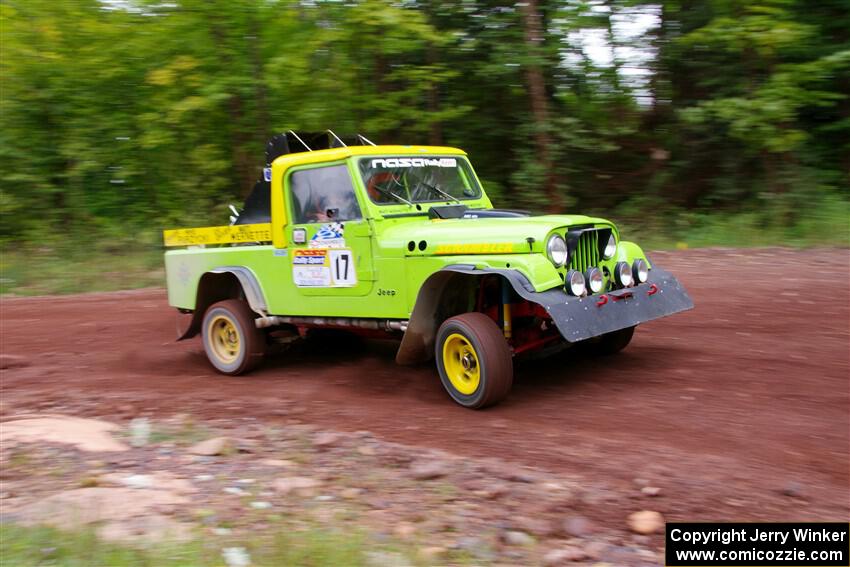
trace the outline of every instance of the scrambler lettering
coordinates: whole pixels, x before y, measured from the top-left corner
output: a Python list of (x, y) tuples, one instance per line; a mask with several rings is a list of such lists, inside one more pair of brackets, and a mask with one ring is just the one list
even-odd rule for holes
[(455, 254), (501, 254), (513, 252), (513, 243), (484, 243), (482, 244), (439, 244), (434, 252), (438, 255)]

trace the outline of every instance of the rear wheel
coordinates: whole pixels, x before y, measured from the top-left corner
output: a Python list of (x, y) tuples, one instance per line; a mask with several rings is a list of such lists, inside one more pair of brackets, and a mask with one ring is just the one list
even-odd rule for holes
[(500, 329), (493, 320), (481, 313), (467, 313), (446, 320), (441, 326), (437, 334), (435, 350), (438, 371), (444, 388), (457, 403), (466, 407), (476, 409), (497, 403), (507, 395), (511, 388), (513, 376), (513, 368), (511, 351)]
[(256, 315), (244, 300), (230, 299), (213, 304), (205, 313), (202, 326), (202, 338), (205, 351), (210, 363), (220, 372), (230, 375), (237, 375), (245, 373), (256, 367), (262, 360), (265, 351), (266, 341), (263, 332), (255, 326)]
[(610, 355), (618, 353), (628, 346), (634, 334), (636, 328), (635, 326), (604, 334), (595, 346), (596, 353), (603, 355)]

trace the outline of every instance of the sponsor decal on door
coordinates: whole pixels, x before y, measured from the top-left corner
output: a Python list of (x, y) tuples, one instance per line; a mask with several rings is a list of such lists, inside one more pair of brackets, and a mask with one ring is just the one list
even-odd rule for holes
[(309, 248), (305, 249), (294, 250), (292, 259), (293, 277), (296, 287), (350, 287), (357, 284), (356, 270), (353, 252), (348, 249)]

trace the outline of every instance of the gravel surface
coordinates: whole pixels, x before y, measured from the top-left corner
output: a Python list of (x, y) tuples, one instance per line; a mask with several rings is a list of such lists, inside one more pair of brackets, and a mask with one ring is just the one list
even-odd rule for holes
[[(235, 499), (234, 518), (275, 510), (282, 493), (310, 493), (315, 510), (326, 509), (326, 502), (354, 502), (365, 518), (382, 518), (373, 525), (401, 526), (401, 538), (413, 530), (423, 547), (464, 548), (483, 560), (595, 561), (597, 556), (613, 563), (655, 562), (663, 536), (654, 531), (641, 536), (630, 531), (636, 512), (658, 512), (667, 520), (843, 520), (850, 516), (850, 359), (850, 269), (847, 250), (776, 249), (740, 250), (712, 249), (652, 254), (650, 259), (679, 276), (696, 303), (694, 310), (640, 327), (631, 345), (621, 355), (603, 359), (569, 351), (553, 359), (519, 364), (513, 392), (504, 403), (485, 411), (467, 411), (448, 400), (431, 365), (403, 369), (393, 363), (395, 344), (377, 341), (307, 345), (273, 357), (253, 375), (237, 378), (218, 376), (206, 362), (199, 339), (174, 343), (174, 315), (161, 289), (42, 298), (2, 298), (0, 416), (7, 420), (19, 414), (43, 413), (102, 418), (130, 431), (130, 421), (144, 418), (156, 427), (188, 419), (201, 434), (192, 443), (225, 436), (223, 455), (207, 456), (189, 451), (189, 439), (133, 448), (111, 466), (138, 475), (161, 461), (163, 470), (186, 476), (213, 474), (216, 497)], [(45, 444), (37, 450), (63, 451), (72, 464), (71, 486), (90, 474), (79, 449)], [(392, 490), (327, 478), (350, 467), (359, 481), (373, 473)], [(297, 461), (304, 451), (312, 468), (287, 474), (261, 461)], [(552, 505), (546, 483), (567, 486), (570, 500)], [(46, 496), (59, 486), (29, 488), (30, 496)], [(322, 481), (318, 487), (298, 487), (298, 477)], [(255, 499), (243, 504), (244, 494), (223, 492), (238, 487)], [(286, 448), (303, 436), (302, 453)], [(256, 478), (259, 484), (232, 484), (240, 478)], [(15, 480), (3, 467), (4, 487)], [(495, 473), (484, 466), (489, 463), (510, 473)]]

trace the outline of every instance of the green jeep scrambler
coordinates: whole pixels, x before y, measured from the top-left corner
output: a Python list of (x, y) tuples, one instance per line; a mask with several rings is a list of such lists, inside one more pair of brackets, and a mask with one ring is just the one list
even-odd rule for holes
[(616, 353), (629, 343), (638, 324), (691, 308), (692, 302), (677, 279), (650, 263), (640, 246), (622, 239), (616, 225), (604, 219), (573, 214), (532, 216), (523, 212), (493, 208), (464, 152), (450, 147), (376, 146), (361, 136), (344, 140), (330, 131), (318, 134), (289, 131), (269, 141), (265, 174), (229, 226), (164, 231), (166, 265), (169, 303), (179, 310), (179, 340), (201, 334), (208, 359), (219, 372), (236, 376), (256, 368), (273, 338), (303, 336), (315, 328), (345, 329), (367, 336), (395, 337), (401, 341), (395, 360), (404, 365), (435, 358), (442, 385), (458, 404), (477, 409), (503, 400), (512, 386), (514, 355), (545, 352), (592, 339), (602, 353)]

